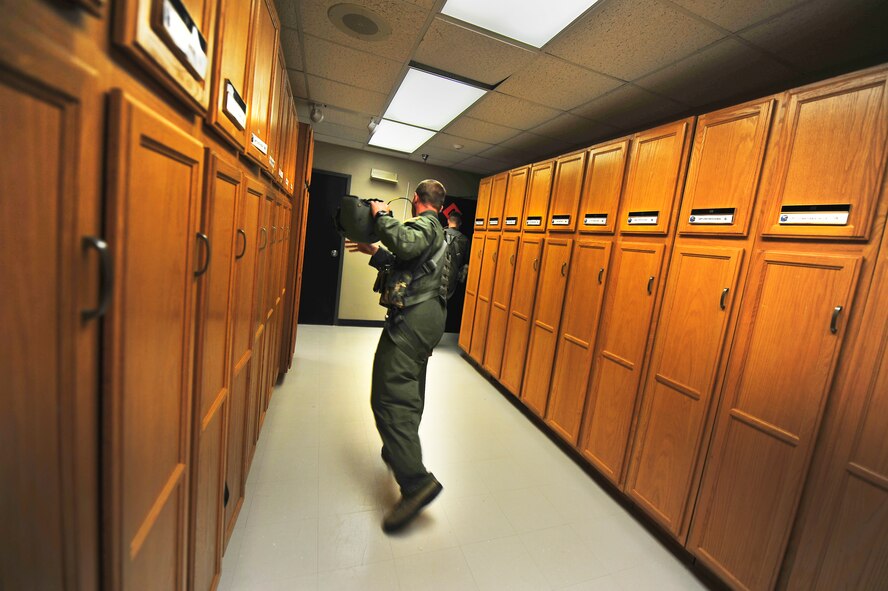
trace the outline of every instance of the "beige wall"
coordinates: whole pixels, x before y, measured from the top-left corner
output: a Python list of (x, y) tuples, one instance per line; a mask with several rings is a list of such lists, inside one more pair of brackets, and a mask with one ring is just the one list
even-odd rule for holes
[[(417, 184), (424, 179), (433, 178), (442, 182), (449, 194), (461, 197), (476, 196), (480, 175), (464, 172), (336, 145), (319, 142), (315, 145), (313, 168), (351, 176), (350, 193), (363, 198), (377, 198), (389, 201), (398, 197), (412, 198), (413, 192)], [(378, 294), (371, 291), (377, 271), (368, 265), (368, 256), (358, 253), (344, 253), (342, 271), (338, 317), (343, 320), (383, 320), (385, 315), (385, 309), (378, 305)], [(370, 168), (377, 168), (396, 173), (398, 177), (398, 184), (370, 180)], [(392, 204), (396, 216), (404, 220), (410, 216), (410, 203), (400, 200)]]

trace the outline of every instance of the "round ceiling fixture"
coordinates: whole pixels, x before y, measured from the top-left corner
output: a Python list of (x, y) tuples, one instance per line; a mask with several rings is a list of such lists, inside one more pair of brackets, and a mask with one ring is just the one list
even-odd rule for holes
[(327, 12), (329, 20), (339, 30), (350, 37), (364, 41), (379, 41), (389, 36), (391, 32), (391, 26), (383, 20), (381, 16), (374, 12), (356, 4), (345, 3), (333, 5)]

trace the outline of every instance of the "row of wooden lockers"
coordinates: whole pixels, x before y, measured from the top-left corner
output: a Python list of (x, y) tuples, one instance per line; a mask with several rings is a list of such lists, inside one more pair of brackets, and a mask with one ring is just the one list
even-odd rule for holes
[[(479, 219), (486, 228), (474, 235), (460, 338), (461, 348), (700, 560), (732, 587), (769, 590), (777, 582), (844, 343), (859, 332), (861, 341), (871, 338), (852, 311), (863, 308), (871, 285), (888, 206), (883, 190), (888, 132), (888, 71), (883, 66), (705, 115), (692, 118), (482, 181)], [(807, 217), (780, 221), (789, 204)], [(609, 225), (584, 225), (590, 215), (604, 215)], [(888, 474), (888, 466), (869, 466), (871, 474)], [(697, 215), (719, 216), (705, 224), (695, 224)], [(634, 215), (648, 216), (650, 224), (633, 224)], [(748, 232), (757, 218), (762, 232)], [(547, 227), (532, 225), (549, 215)], [(490, 223), (502, 214), (507, 224)]]

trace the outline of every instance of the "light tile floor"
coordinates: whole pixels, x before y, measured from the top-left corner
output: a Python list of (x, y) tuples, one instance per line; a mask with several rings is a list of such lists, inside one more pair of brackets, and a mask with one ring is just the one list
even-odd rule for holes
[(397, 488), (379, 457), (380, 443), (369, 407), (371, 364), (380, 329), (307, 326), (299, 326), (295, 363), (285, 382), (275, 390), (248, 480), (246, 500), (224, 558), (220, 591), (335, 590), (533, 590), (558, 589), (607, 591), (680, 590), (705, 589), (701, 582), (484, 378), (459, 355), (455, 335), (446, 335), (429, 362), (426, 408), (421, 429), (426, 464), (444, 485), (443, 494), (404, 532), (389, 537), (380, 530), (383, 511), (397, 500)]

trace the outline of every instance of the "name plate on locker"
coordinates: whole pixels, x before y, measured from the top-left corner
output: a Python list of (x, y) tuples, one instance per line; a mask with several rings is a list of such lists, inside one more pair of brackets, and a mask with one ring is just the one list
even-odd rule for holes
[(529, 216), (526, 220), (526, 225), (531, 227), (538, 226), (542, 225), (542, 216)]
[(850, 211), (850, 204), (829, 204), (827, 205), (793, 206), (782, 206), (778, 222), (782, 225), (847, 225)]
[(488, 226), (490, 227), (499, 226), (499, 218), (489, 218), (488, 222)]
[(608, 214), (584, 214), (584, 226), (606, 226), (608, 222)]
[(251, 142), (253, 146), (257, 148), (262, 154), (267, 155), (268, 148), (267, 144), (254, 134), (251, 134), (252, 136)]
[(628, 225), (658, 225), (659, 211), (644, 211), (642, 212), (629, 212), (628, 217)]
[(517, 226), (518, 224), (518, 218), (516, 217), (506, 217), (505, 220), (505, 225), (508, 226)]
[(480, 226), (484, 225), (485, 221), (483, 218), (479, 218), (475, 220), (475, 226)]
[(276, 162), (274, 158), (273, 157), (269, 157), (269, 163), (272, 168), (275, 168)]
[(180, 51), (193, 73), (201, 80), (205, 80), (208, 62), (207, 51), (207, 43), (181, 0), (163, 0), (162, 19), (163, 28), (176, 49)]
[(226, 80), (226, 97), (223, 110), (240, 130), (244, 130), (247, 123), (246, 104), (231, 82)]
[(728, 225), (733, 224), (734, 220), (735, 208), (702, 208), (700, 209), (692, 209), (689, 218), (689, 223), (695, 225)]
[(571, 215), (553, 215), (550, 223), (554, 226), (569, 226), (571, 221)]

